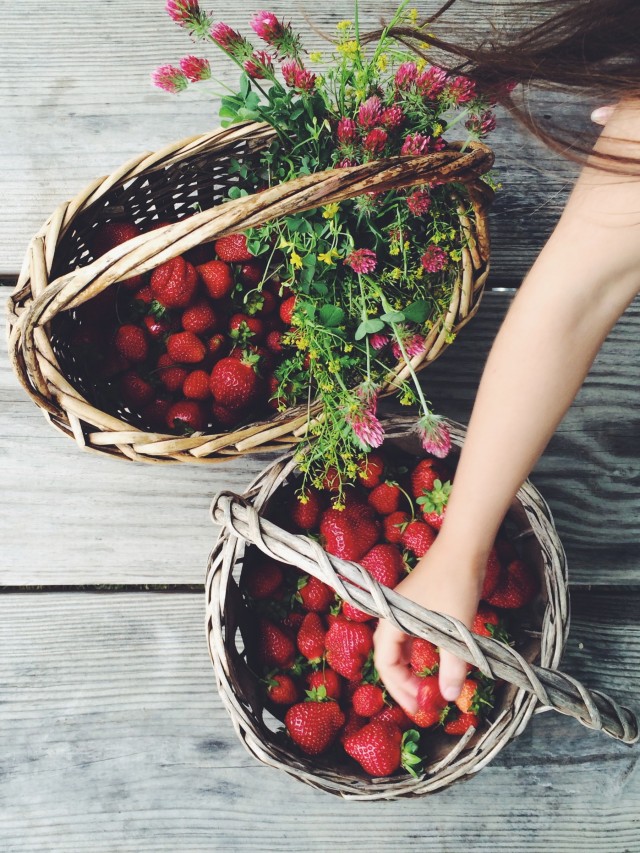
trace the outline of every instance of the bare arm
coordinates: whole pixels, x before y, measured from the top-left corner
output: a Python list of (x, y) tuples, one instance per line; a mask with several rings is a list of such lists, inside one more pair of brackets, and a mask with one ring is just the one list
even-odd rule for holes
[[(494, 343), (483, 374), (443, 526), (436, 543), (397, 590), (425, 606), (455, 616), (470, 626), (476, 611), (488, 552), (515, 492), (531, 470), (575, 396), (607, 334), (640, 289), (640, 179), (596, 171), (584, 168), (557, 226), (522, 285)], [(376, 631), (376, 666), (390, 693), (408, 709), (415, 708), (416, 683), (407, 670), (408, 638), (385, 622)], [(640, 108), (632, 103), (618, 105), (597, 145), (640, 158)], [(457, 697), (467, 666), (443, 651), (440, 678), (441, 689), (446, 698)], [(639, 141), (613, 143), (614, 138)]]

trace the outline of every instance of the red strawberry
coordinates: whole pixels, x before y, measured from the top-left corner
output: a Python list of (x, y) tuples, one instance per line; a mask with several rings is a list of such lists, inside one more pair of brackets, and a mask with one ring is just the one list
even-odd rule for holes
[(266, 337), (266, 347), (272, 352), (276, 354), (280, 354), (284, 352), (284, 347), (282, 341), (283, 333), (275, 330), (268, 333)]
[(214, 310), (208, 302), (202, 300), (186, 309), (183, 313), (181, 319), (182, 327), (185, 331), (200, 335), (212, 330), (218, 325), (218, 316)]
[(446, 507), (451, 490), (451, 481), (443, 482), (439, 479), (435, 479), (432, 490), (425, 490), (421, 496), (417, 498), (416, 502), (421, 507), (423, 514), (423, 520), (432, 527), (439, 530), (444, 522)]
[(402, 755), (402, 734), (397, 726), (391, 723), (379, 721), (372, 721), (343, 741), (344, 750), (361, 765), (366, 772), (375, 777), (388, 776), (400, 767)]
[(252, 260), (255, 257), (248, 251), (246, 237), (244, 234), (236, 233), (218, 239), (214, 244), (215, 252), (221, 260), (229, 262), (244, 262)]
[(480, 721), (478, 714), (468, 713), (461, 713), (455, 718), (447, 721), (444, 726), (445, 733), (455, 735), (463, 735), (470, 727), (478, 728)]
[(243, 264), (241, 267), (239, 275), (242, 283), (248, 287), (256, 287), (262, 280), (264, 273), (264, 268), (259, 262), (254, 261)]
[(420, 677), (424, 677), (434, 675), (438, 672), (440, 659), (438, 650), (434, 644), (422, 638), (413, 638), (411, 649), (410, 666), (415, 674)]
[(495, 630), (499, 624), (500, 620), (497, 612), (485, 604), (481, 604), (475, 617), (471, 628), (472, 632), (481, 636), (491, 637), (494, 636)]
[(392, 723), (398, 726), (401, 731), (405, 731), (412, 728), (413, 723), (399, 705), (393, 704), (390, 706), (385, 706), (379, 713), (375, 715), (373, 719), (384, 722)]
[(325, 650), (325, 640), (326, 630), (323, 622), (320, 616), (314, 612), (310, 612), (305, 616), (298, 632), (296, 641), (298, 649), (310, 662), (316, 663), (320, 661), (324, 654)]
[(359, 686), (355, 691), (352, 697), (352, 705), (357, 714), (364, 717), (372, 717), (380, 712), (384, 706), (384, 691), (377, 685), (367, 683)]
[(327, 750), (332, 744), (345, 721), (345, 717), (336, 701), (318, 702), (309, 701), (296, 704), (289, 708), (285, 716), (285, 726), (293, 741), (306, 753), (310, 755), (317, 755)]
[(116, 332), (114, 340), (115, 346), (118, 352), (125, 358), (132, 363), (136, 363), (144, 361), (148, 355), (148, 345), (146, 336), (143, 330), (138, 326), (131, 324), (127, 324), (119, 327)]
[(252, 598), (262, 600), (272, 597), (280, 587), (284, 579), (284, 571), (281, 563), (272, 559), (264, 558), (260, 562), (249, 565), (242, 571), (242, 585), (246, 591)]
[(313, 488), (308, 488), (303, 495), (295, 495), (292, 500), (289, 507), (289, 513), (292, 520), (297, 527), (303, 530), (312, 530), (318, 526), (323, 506), (323, 502), (319, 491)]
[(361, 729), (371, 721), (366, 718), (358, 716), (353, 708), (348, 708), (346, 712), (346, 721), (340, 734), (340, 742), (344, 745), (345, 740), (353, 734)]
[(422, 496), (425, 492), (429, 492), (433, 489), (435, 481), (440, 477), (440, 473), (435, 461), (431, 458), (425, 458), (419, 462), (411, 474), (411, 492), (414, 498)]
[(154, 429), (164, 431), (166, 428), (166, 416), (171, 405), (169, 400), (161, 397), (157, 397), (144, 407), (141, 413), (146, 422)]
[(306, 614), (301, 613), (293, 611), (288, 613), (283, 620), (283, 625), (291, 629), (297, 633), (303, 621)]
[(188, 430), (194, 432), (198, 432), (202, 430), (204, 425), (204, 419), (202, 410), (197, 402), (184, 400), (174, 403), (168, 411), (166, 418), (166, 422), (170, 429), (183, 430)]
[(296, 655), (296, 648), (292, 638), (282, 627), (265, 618), (260, 618), (258, 625), (258, 652), (261, 662), (268, 666), (277, 666), (286, 670), (294, 664)]
[(153, 399), (154, 395), (153, 387), (135, 371), (131, 370), (123, 374), (120, 379), (120, 391), (123, 399), (126, 404), (138, 410), (142, 409)]
[(214, 403), (211, 410), (214, 418), (220, 427), (225, 430), (238, 424), (243, 419), (243, 411), (241, 410), (231, 409)]
[(295, 682), (291, 676), (285, 673), (277, 673), (267, 677), (267, 693), (269, 700), (276, 704), (288, 705), (292, 705), (298, 701), (299, 697), (299, 690)]
[(502, 568), (495, 547), (493, 547), (489, 553), (483, 585), (481, 593), (481, 598), (486, 599), (494, 593), (501, 579)]
[(215, 334), (206, 340), (207, 353), (211, 356), (217, 356), (221, 355), (226, 344), (226, 338), (221, 334)]
[[(138, 236), (141, 232), (139, 228), (132, 222), (118, 222), (113, 221), (100, 226), (93, 234), (92, 241), (92, 246), (95, 257), (99, 257), (106, 253), (115, 247), (124, 243)], [(134, 289), (141, 287), (144, 283), (144, 277), (141, 275), (135, 275), (121, 282), (125, 287)]]
[(197, 370), (188, 374), (184, 381), (182, 388), (182, 392), (187, 399), (204, 400), (210, 398), (209, 375), (205, 370)]
[(327, 661), (332, 668), (350, 681), (361, 677), (362, 669), (373, 647), (373, 634), (368, 625), (349, 621), (340, 617), (335, 617), (325, 637), (325, 644), (327, 651)]
[(400, 552), (396, 546), (391, 544), (381, 544), (375, 546), (360, 560), (360, 564), (364, 567), (371, 576), (381, 584), (390, 588), (395, 588), (405, 573), (405, 566)]
[(390, 514), (383, 519), (383, 531), (384, 537), (389, 543), (396, 544), (401, 543), (404, 530), (411, 519), (407, 513), (401, 511), (397, 511)]
[(358, 503), (341, 510), (331, 509), (326, 510), (321, 517), (320, 530), (324, 540), (324, 549), (330, 553), (347, 560), (359, 561), (373, 546), (378, 538), (380, 526)]
[(228, 328), (231, 337), (235, 340), (247, 340), (258, 341), (262, 339), (264, 335), (264, 326), (260, 318), (242, 313), (236, 313), (229, 319)]
[(358, 477), (362, 485), (369, 489), (373, 489), (381, 483), (385, 465), (383, 457), (380, 453), (372, 452), (358, 465)]
[(324, 475), (322, 486), (323, 490), (328, 491), (331, 493), (336, 493), (339, 491), (340, 483), (340, 475), (335, 467), (329, 467)]
[(296, 302), (296, 295), (289, 297), (282, 302), (279, 309), (279, 316), (283, 323), (289, 326), (292, 324), (292, 318)]
[(338, 701), (341, 699), (343, 680), (335, 671), (328, 667), (307, 674), (307, 684), (309, 691), (318, 691), (319, 688), (324, 688), (324, 697)]
[(489, 604), (496, 607), (508, 609), (516, 609), (524, 606), (532, 601), (538, 590), (538, 585), (535, 578), (522, 561), (514, 560), (508, 566), (493, 594), (486, 599)]
[(128, 370), (131, 366), (130, 362), (121, 355), (114, 346), (109, 348), (99, 369), (99, 374), (101, 378), (107, 379), (111, 379), (120, 374)]
[(432, 528), (424, 522), (418, 521), (411, 521), (406, 527), (402, 535), (401, 540), (402, 544), (411, 551), (417, 557), (422, 557), (429, 549), (435, 540), (436, 534)]
[(413, 723), (421, 728), (429, 728), (443, 722), (447, 715), (448, 711), (448, 706), (442, 710), (434, 709), (424, 710), (419, 708), (417, 711), (413, 712), (404, 709), (406, 715)]
[[(166, 389), (171, 392), (175, 392), (181, 389), (187, 376), (187, 371), (183, 368), (172, 364), (172, 365), (164, 367), (158, 373), (160, 380)], [(160, 366), (160, 358), (158, 363)]]
[(194, 267), (186, 261), (181, 255), (166, 262), (155, 269), (151, 276), (151, 288), (156, 299), (164, 306), (168, 308), (184, 308), (190, 303), (197, 288), (198, 278)]
[(206, 350), (205, 346), (199, 338), (191, 332), (180, 332), (170, 336), (167, 340), (167, 352), (172, 359), (176, 362), (189, 363), (197, 363), (203, 360), (206, 354)]
[(490, 698), (491, 692), (491, 687), (481, 688), (478, 682), (473, 679), (466, 679), (464, 683), (460, 694), (455, 701), (456, 705), (461, 712), (476, 714), (483, 705), (491, 707), (492, 703)]
[(402, 493), (397, 483), (386, 481), (375, 487), (370, 493), (368, 497), (368, 502), (381, 515), (389, 515), (397, 511), (401, 499)]
[(304, 609), (320, 613), (327, 612), (335, 599), (335, 591), (329, 586), (313, 576), (304, 576), (300, 581), (298, 588), (298, 596)]
[(350, 604), (346, 601), (343, 601), (341, 609), (341, 613), (347, 618), (355, 622), (368, 622), (375, 618), (375, 617)]
[(198, 266), (197, 271), (205, 285), (207, 292), (212, 299), (221, 299), (228, 295), (233, 288), (233, 277), (231, 269), (228, 265), (221, 260), (214, 260)]
[(448, 704), (446, 699), (441, 695), (437, 676), (431, 675), (422, 679), (418, 691), (417, 699), (419, 711), (424, 712), (425, 720), (433, 718), (433, 722), (427, 723), (427, 727), (443, 720), (443, 714)]
[[(275, 296), (268, 290), (265, 289), (257, 293), (256, 297), (253, 302), (252, 309), (252, 313), (256, 313), (264, 318), (269, 317), (276, 311), (277, 303)], [(269, 323), (273, 326), (277, 321), (275, 317), (271, 317)]]
[(150, 285), (145, 285), (138, 290), (133, 296), (133, 299), (141, 302), (145, 305), (150, 305), (154, 301), (155, 297), (151, 288)]
[(241, 359), (226, 357), (217, 362), (212, 371), (210, 379), (210, 388), (216, 403), (230, 409), (238, 409), (247, 407), (255, 400), (259, 392), (259, 380), (251, 359)]
[(143, 318), (143, 322), (148, 334), (149, 334), (154, 338), (161, 338), (171, 330), (171, 324), (169, 320), (165, 318), (152, 315), (148, 315)]

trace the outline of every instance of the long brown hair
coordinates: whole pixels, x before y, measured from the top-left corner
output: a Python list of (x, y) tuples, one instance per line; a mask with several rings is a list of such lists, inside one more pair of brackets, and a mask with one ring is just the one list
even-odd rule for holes
[[(518, 0), (499, 4), (501, 22), (509, 27), (509, 32), (499, 32), (489, 18), (491, 32), (476, 46), (455, 39), (457, 27), (448, 12), (460, 0), (447, 0), (435, 13), (416, 27), (402, 26), (392, 29), (390, 33), (430, 61), (453, 74), (463, 74), (475, 80), (480, 91), (489, 93), (494, 101), (502, 105), (523, 125), (548, 146), (568, 159), (583, 164), (590, 158), (590, 163), (610, 171), (627, 173), (640, 175), (640, 140), (623, 140), (638, 145), (638, 156), (592, 152), (595, 133), (564, 126), (559, 122), (535, 114), (528, 97), (536, 88), (568, 93), (589, 102), (596, 98), (604, 105), (630, 99), (640, 99), (640, 0)], [(511, 25), (523, 12), (527, 23), (515, 31)], [(472, 0), (475, 15), (482, 0)], [(380, 33), (370, 33), (367, 39), (375, 39)], [(491, 1), (491, 11), (495, 13), (497, 4)], [(512, 83), (522, 84), (510, 92)]]

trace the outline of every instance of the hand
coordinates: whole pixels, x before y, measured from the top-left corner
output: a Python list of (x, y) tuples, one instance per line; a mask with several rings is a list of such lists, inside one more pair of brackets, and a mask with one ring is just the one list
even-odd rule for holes
[[(469, 628), (472, 624), (478, 607), (486, 563), (486, 556), (475, 561), (460, 553), (460, 549), (450, 546), (441, 533), (431, 548), (406, 578), (396, 587), (396, 591), (424, 607), (457, 618)], [(374, 636), (374, 664), (389, 693), (402, 707), (412, 713), (417, 709), (417, 692), (420, 681), (409, 669), (412, 638), (385, 620), (381, 620)], [(439, 685), (444, 698), (451, 701), (458, 697), (467, 674), (467, 664), (443, 649), (440, 654)]]

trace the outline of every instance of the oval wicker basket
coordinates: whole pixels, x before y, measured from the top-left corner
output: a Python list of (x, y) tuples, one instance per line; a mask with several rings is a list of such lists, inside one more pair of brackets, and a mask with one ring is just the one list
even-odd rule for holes
[[(291, 453), (267, 466), (242, 498), (225, 492), (213, 499), (213, 519), (224, 526), (210, 557), (206, 581), (207, 637), (219, 691), (241, 741), (254, 757), (324, 791), (349, 798), (390, 799), (425, 795), (472, 776), (491, 761), (508, 742), (523, 731), (534, 712), (553, 709), (576, 717), (587, 727), (600, 729), (628, 744), (638, 740), (638, 725), (633, 713), (597, 691), (589, 691), (571, 677), (557, 671), (569, 628), (569, 606), (565, 556), (546, 503), (529, 481), (522, 485), (507, 517), (519, 529), (518, 546), (530, 564), (538, 566), (542, 582), (539, 623), (517, 650), (495, 640), (474, 636), (458, 621), (422, 608), (374, 581), (362, 567), (327, 554), (317, 543), (307, 537), (286, 532), (266, 519), (270, 502), (297, 472)], [(274, 731), (275, 721), (264, 707), (264, 697), (249, 664), (255, 637), (255, 619), (246, 608), (236, 580), (249, 542), (277, 560), (295, 565), (329, 584), (343, 598), (358, 607), (391, 620), (408, 633), (424, 637), (466, 659), (488, 675), (508, 682), (490, 719), (479, 731), (470, 730), (453, 744), (443, 736), (421, 778), (403, 775), (372, 780), (347, 759), (339, 767), (321, 758), (303, 758), (289, 739)], [(422, 456), (411, 419), (393, 418), (386, 424), (387, 441)], [(450, 422), (454, 448), (462, 446), (464, 428)]]
[[(303, 177), (256, 194), (221, 204), (236, 179), (227, 169), (232, 159), (251, 163), (272, 138), (273, 130), (265, 124), (247, 123), (185, 140), (131, 161), (109, 177), (97, 179), (72, 201), (61, 204), (29, 244), (17, 286), (9, 301), (9, 350), (13, 368), (22, 386), (54, 426), (77, 441), (79, 446), (126, 459), (148, 462), (217, 462), (255, 449), (272, 451), (297, 442), (308, 426), (307, 404), (222, 434), (198, 434), (183, 438), (148, 431), (137, 414), (124, 407), (113, 413), (102, 412), (95, 403), (95, 388), (68, 346), (76, 308), (123, 279), (146, 271), (200, 244), (287, 215), (360, 195), (367, 191), (400, 188), (435, 180), (452, 185), (451, 191), (466, 243), (447, 314), (430, 331), (425, 352), (412, 361), (417, 370), (435, 359), (447, 347), (447, 339), (475, 314), (489, 270), (487, 211), (493, 192), (479, 177), (492, 166), (493, 152), (481, 143), (471, 143), (465, 150), (456, 142), (443, 151), (424, 156), (388, 158), (345, 169), (330, 170)], [(143, 228), (168, 219), (172, 223), (135, 237), (94, 261), (89, 245), (96, 227), (118, 219), (133, 220)], [(392, 394), (394, 382), (407, 377), (406, 364), (392, 373), (385, 391)], [(465, 214), (470, 204), (474, 216)], [(201, 212), (189, 214), (194, 205)]]

